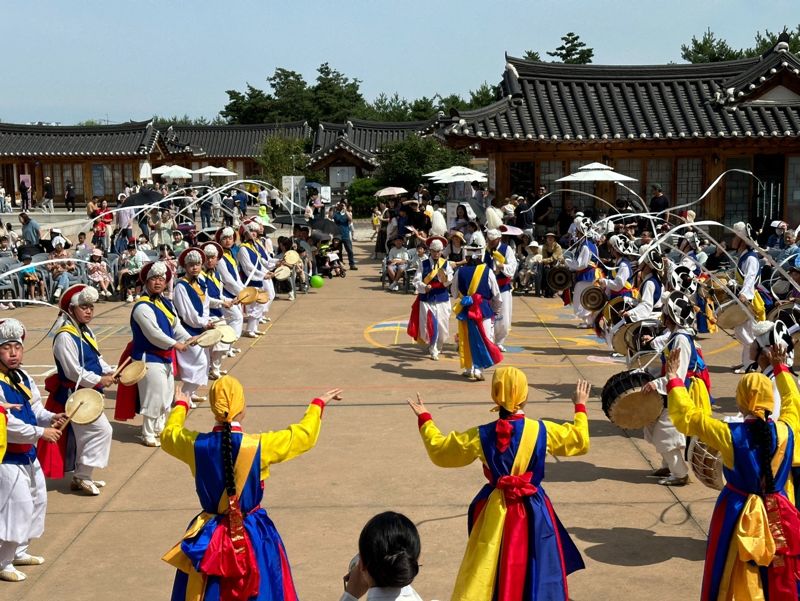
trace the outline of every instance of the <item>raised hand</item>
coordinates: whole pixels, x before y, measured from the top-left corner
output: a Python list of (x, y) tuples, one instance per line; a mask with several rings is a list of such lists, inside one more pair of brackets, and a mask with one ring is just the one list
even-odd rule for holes
[(343, 391), (341, 388), (337, 388), (328, 391), (318, 398), (327, 404), (331, 401), (339, 401), (343, 399), (341, 395)]
[(674, 378), (678, 378), (678, 368), (680, 363), (681, 353), (680, 349), (674, 348), (670, 353), (665, 366), (665, 374), (668, 381)]
[(591, 389), (591, 384), (587, 381), (582, 379), (578, 379), (576, 386), (575, 392), (573, 395), (572, 400), (575, 405), (581, 404), (585, 405), (588, 400)]
[(422, 398), (420, 393), (415, 394), (417, 398), (416, 401), (407, 398), (407, 402), (411, 408), (414, 413), (418, 416), (423, 414), (427, 412), (424, 403), (424, 399)]

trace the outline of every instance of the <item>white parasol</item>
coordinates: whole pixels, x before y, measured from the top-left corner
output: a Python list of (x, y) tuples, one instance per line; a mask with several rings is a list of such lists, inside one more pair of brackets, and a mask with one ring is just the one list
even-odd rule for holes
[(453, 166), (448, 168), (435, 171), (423, 175), (423, 177), (436, 180), (458, 174), (459, 175), (463, 175), (471, 172), (476, 178), (485, 177), (482, 172), (463, 166)]
[(163, 177), (168, 177), (174, 179), (191, 179), (193, 174), (191, 170), (177, 165), (173, 165), (165, 168), (166, 169), (158, 168), (152, 172), (157, 173)]
[(571, 174), (555, 180), (558, 182), (595, 182), (599, 181), (616, 182), (632, 182), (639, 181), (634, 178), (618, 173), (609, 166), (598, 162), (594, 162), (579, 168), (577, 172)]
[(408, 191), (401, 187), (388, 187), (378, 190), (375, 194), (376, 197), (395, 196), (408, 193)]

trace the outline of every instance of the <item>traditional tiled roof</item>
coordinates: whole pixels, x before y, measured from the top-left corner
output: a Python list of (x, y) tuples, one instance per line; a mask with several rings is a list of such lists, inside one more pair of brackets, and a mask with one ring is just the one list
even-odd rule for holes
[[(785, 42), (780, 43), (760, 57), (716, 63), (644, 66), (570, 65), (527, 61), (509, 56), (501, 85), (505, 98), (479, 110), (461, 112), (451, 111), (451, 119), (440, 119), (439, 126), (446, 137), (551, 142), (576, 141), (672, 140), (690, 138), (800, 137), (800, 101), (795, 92), (800, 91), (800, 59), (790, 53)], [(783, 101), (758, 100), (769, 91), (778, 87), (788, 88)]]
[(407, 122), (378, 122), (354, 119), (350, 119), (344, 124), (327, 123), (323, 122), (319, 124), (310, 161), (312, 166), (321, 162), (335, 153), (346, 153), (366, 162), (375, 168), (378, 164), (378, 155), (383, 145), (390, 142), (401, 141), (414, 134), (419, 135), (425, 135), (433, 132), (434, 120)]
[(168, 148), (173, 152), (190, 152), (210, 158), (251, 158), (259, 156), (264, 142), (267, 138), (275, 136), (290, 139), (306, 139), (310, 137), (310, 128), (306, 122), (298, 121), (280, 124), (224, 125), (192, 126), (172, 126), (162, 133), (166, 140)]
[(89, 156), (146, 156), (153, 152), (160, 135), (151, 122), (143, 121), (113, 125), (91, 126), (57, 126), (10, 124), (0, 123), (0, 156), (60, 157)]

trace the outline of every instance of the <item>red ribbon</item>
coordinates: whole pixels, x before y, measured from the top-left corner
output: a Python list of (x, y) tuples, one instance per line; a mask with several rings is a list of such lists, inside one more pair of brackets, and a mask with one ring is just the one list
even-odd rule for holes
[(768, 512), (768, 517), (771, 523), (773, 518), (777, 518), (778, 524), (770, 524), (770, 530), (774, 532), (779, 531), (782, 536), (778, 537), (774, 536), (776, 544), (776, 554), (768, 571), (769, 595), (770, 601), (796, 601), (797, 597), (798, 565), (798, 557), (800, 553), (800, 514), (793, 504), (783, 495), (777, 493), (773, 493), (766, 496), (765, 500)]
[(511, 435), (513, 432), (513, 425), (508, 420), (502, 419), (498, 419), (495, 426), (496, 432), (496, 447), (501, 453), (506, 451), (510, 445)]
[(515, 503), (525, 497), (534, 495), (539, 490), (535, 485), (531, 484), (532, 472), (527, 472), (519, 476), (509, 475), (500, 477), (496, 482), (495, 487), (503, 492), (507, 503)]
[(213, 533), (200, 565), (200, 572), (210, 576), (217, 576), (220, 580), (220, 601), (244, 601), (258, 595), (259, 589), (259, 570), (252, 544), (248, 534), (244, 533), (243, 541), (234, 542), (232, 534), (229, 514), (220, 517), (220, 521)]

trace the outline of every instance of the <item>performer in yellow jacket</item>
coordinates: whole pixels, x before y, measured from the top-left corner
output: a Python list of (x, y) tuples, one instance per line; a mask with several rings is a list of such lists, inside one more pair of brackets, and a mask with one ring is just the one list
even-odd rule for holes
[(273, 523), (261, 506), (263, 483), (269, 476), (270, 466), (293, 458), (313, 448), (319, 435), (322, 413), (327, 402), (340, 399), (341, 389), (332, 390), (312, 401), (301, 421), (282, 430), (257, 434), (245, 434), (240, 425), (246, 407), (242, 385), (233, 376), (223, 376), (214, 382), (209, 392), (209, 403), (217, 423), (210, 433), (197, 433), (184, 428), (188, 407), (188, 400), (177, 400), (161, 437), (162, 449), (190, 466), (203, 511), (194, 518), (181, 541), (162, 558), (177, 570), (171, 599), (215, 601), (232, 599), (296, 601), (297, 597), (285, 548)]
[(548, 497), (541, 486), (546, 454), (569, 456), (585, 454), (590, 446), (585, 403), (591, 386), (583, 380), (578, 381), (573, 399), (575, 407), (574, 423), (563, 424), (526, 418), (523, 409), (529, 392), (525, 374), (514, 367), (502, 367), (495, 371), (492, 382), (492, 397), (500, 416), (496, 421), (461, 432), (442, 434), (427, 411), (420, 396), (408, 402), (418, 417), (420, 433), (433, 464), (443, 467), (463, 467), (478, 459), (483, 463), (488, 482), (473, 500), (468, 513), (469, 540), (451, 597), (452, 601), (489, 601), (496, 599), (568, 601), (567, 574), (585, 567), (580, 554), (556, 515)]
[(677, 429), (686, 435), (695, 436), (721, 453), (726, 485), (719, 495), (710, 524), (701, 597), (702, 601), (725, 601), (733, 599), (744, 601), (796, 601), (800, 555), (800, 516), (787, 491), (793, 458), (794, 436), (800, 424), (798, 405), (800, 398), (796, 383), (786, 364), (786, 351), (772, 346), (771, 357), (781, 401), (780, 418), (774, 422), (770, 416), (774, 403), (772, 383), (763, 373), (749, 373), (741, 378), (736, 391), (736, 403), (745, 420), (727, 423), (713, 418), (692, 401), (681, 378), (677, 375), (680, 351), (673, 351), (667, 362), (669, 414)]

